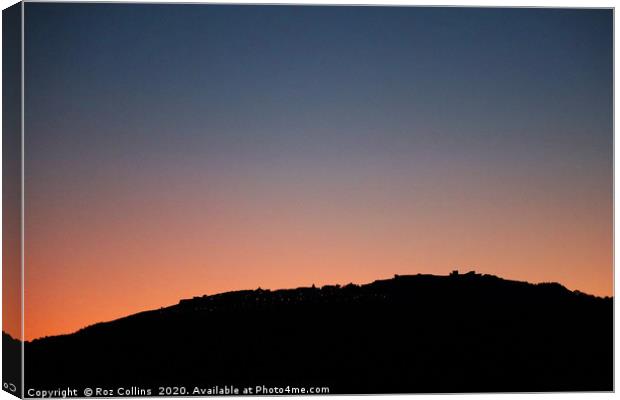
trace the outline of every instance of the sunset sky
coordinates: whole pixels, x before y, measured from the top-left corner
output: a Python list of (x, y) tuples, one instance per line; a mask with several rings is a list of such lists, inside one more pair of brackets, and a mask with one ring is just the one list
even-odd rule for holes
[(27, 3), (25, 22), (25, 198), (25, 339), (68, 333), (90, 324), (176, 303), (182, 298), (239, 289), (292, 287), (333, 283), (363, 283), (400, 274), (447, 274), (453, 269), (476, 271), (529, 282), (557, 281), (574, 290), (612, 296), (612, 10), (159, 5)]

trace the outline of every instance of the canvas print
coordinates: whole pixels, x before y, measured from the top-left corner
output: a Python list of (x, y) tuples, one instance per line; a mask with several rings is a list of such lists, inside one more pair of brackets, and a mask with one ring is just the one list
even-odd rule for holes
[(22, 398), (77, 397), (366, 394), (613, 391), (613, 9), (527, 8), (24, 2), (3, 10), (3, 390)]

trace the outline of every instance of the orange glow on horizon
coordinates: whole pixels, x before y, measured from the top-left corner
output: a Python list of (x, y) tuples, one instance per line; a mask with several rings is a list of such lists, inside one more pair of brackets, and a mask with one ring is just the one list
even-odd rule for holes
[[(389, 181), (370, 175), (360, 180), (335, 175), (327, 179), (289, 179), (277, 182), (253, 179), (240, 186), (221, 182), (201, 182), (143, 181), (126, 185), (113, 181), (59, 197), (56, 201), (42, 199), (32, 202), (26, 225), (25, 340), (75, 331), (87, 325), (177, 303), (181, 298), (259, 287), (273, 289), (339, 283), (365, 283), (398, 275), (422, 273), (445, 275), (455, 268), (497, 275), (504, 278), (535, 282), (556, 281), (572, 289), (603, 296), (612, 295), (612, 242), (611, 199), (573, 196), (570, 202), (560, 203), (544, 191), (516, 196), (515, 181), (504, 183), (498, 177), (486, 176), (492, 190), (479, 185), (479, 176), (467, 182), (452, 181), (446, 176), (414, 186), (404, 176)], [(562, 195), (564, 185), (555, 189)]]

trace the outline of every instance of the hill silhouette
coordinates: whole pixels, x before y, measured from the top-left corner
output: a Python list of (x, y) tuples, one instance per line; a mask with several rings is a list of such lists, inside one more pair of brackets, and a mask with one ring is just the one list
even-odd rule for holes
[(2, 372), (3, 389), (17, 396), (21, 397), (21, 368), (20, 368), (22, 361), (22, 342), (16, 339), (4, 332), (2, 332)]
[(165, 385), (192, 387), (213, 385), (329, 387), (330, 393), (514, 392), (527, 391), (613, 391), (613, 299), (596, 297), (567, 289), (556, 283), (533, 284), (502, 279), (495, 276), (469, 273), (449, 276), (420, 275), (400, 276), (363, 285), (310, 287), (284, 290), (246, 290), (192, 298), (170, 307), (144, 312), (110, 322), (93, 325), (72, 334), (45, 338), (25, 343), (25, 385), (42, 389), (68, 385), (76, 388), (134, 386), (154, 388)]

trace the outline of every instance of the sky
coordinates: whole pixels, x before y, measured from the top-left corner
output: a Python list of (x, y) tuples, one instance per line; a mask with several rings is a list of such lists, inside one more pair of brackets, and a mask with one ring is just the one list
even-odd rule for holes
[(3, 331), (9, 332), (15, 338), (21, 339), (22, 316), (21, 303), (22, 294), (21, 277), (22, 273), (21, 264), (21, 153), (21, 72), (22, 68), (21, 59), (21, 18), (20, 5), (15, 5), (2, 11), (2, 73), (3, 77), (2, 92), (2, 146), (3, 150), (2, 161), (2, 292), (2, 319)]
[(529, 282), (559, 282), (573, 290), (612, 296), (612, 10), (189, 5), (25, 3), (25, 339), (68, 333), (91, 324), (177, 303), (181, 298), (241, 289), (280, 288), (328, 284), (365, 283), (399, 274), (447, 274), (454, 269), (476, 271)]

